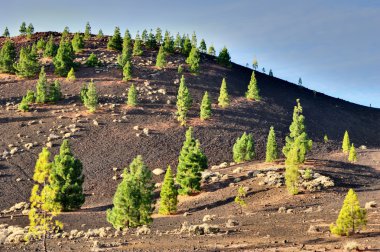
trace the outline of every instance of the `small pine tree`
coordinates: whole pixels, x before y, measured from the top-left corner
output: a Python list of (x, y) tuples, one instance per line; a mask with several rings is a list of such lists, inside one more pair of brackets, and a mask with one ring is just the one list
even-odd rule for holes
[(78, 209), (84, 204), (85, 198), (82, 186), (84, 181), (84, 177), (82, 173), (83, 167), (81, 161), (72, 154), (68, 140), (67, 139), (62, 141), (59, 154), (54, 157), (54, 161), (52, 165), (52, 169), (51, 184), (52, 188), (56, 193), (56, 202), (59, 203), (64, 211), (70, 211)]
[(324, 143), (328, 143), (329, 139), (326, 133), (324, 136)]
[(273, 77), (273, 73), (272, 69), (270, 69), (268, 75), (272, 77)]
[(47, 42), (45, 47), (44, 56), (47, 57), (51, 58), (55, 56), (57, 51), (57, 47), (54, 42), (54, 39), (52, 35), (50, 35), (48, 42)]
[(217, 60), (220, 65), (227, 67), (231, 67), (231, 58), (229, 54), (228, 50), (225, 46), (220, 52), (218, 56), (218, 59)]
[(191, 41), (187, 35), (183, 40), (181, 51), (183, 55), (188, 56), (191, 51), (192, 47)]
[(127, 105), (131, 107), (135, 107), (138, 104), (137, 91), (134, 84), (132, 84), (128, 92), (128, 94)]
[(345, 198), (337, 220), (335, 224), (330, 224), (330, 230), (332, 234), (339, 235), (344, 235), (348, 236), (355, 233), (358, 229), (366, 227), (367, 221), (367, 214), (365, 209), (360, 207), (360, 203), (358, 199), (357, 195), (353, 189), (350, 189), (347, 194)]
[(186, 125), (187, 113), (190, 108), (192, 104), (192, 98), (186, 85), (184, 76), (182, 74), (182, 76), (179, 87), (177, 97), (177, 101), (176, 105), (177, 107), (177, 111), (176, 116), (177, 114), (177, 119), (181, 124), (182, 125)]
[(30, 23), (27, 28), (26, 33), (28, 38), (31, 38), (34, 33), (34, 25), (33, 27), (32, 23)]
[(253, 136), (250, 132), (248, 135), (245, 131), (242, 136), (236, 140), (236, 141), (233, 147), (233, 156), (234, 162), (239, 163), (246, 161), (250, 161), (254, 159), (255, 155), (255, 152), (253, 140)]
[(252, 64), (252, 68), (255, 70), (259, 69), (258, 68), (258, 62), (256, 58), (257, 57), (255, 57)]
[(178, 199), (177, 200), (178, 193), (177, 189), (175, 186), (172, 172), (170, 166), (168, 166), (164, 179), (160, 194), (160, 202), (159, 213), (164, 215), (168, 215), (176, 213), (177, 209)]
[(61, 91), (60, 82), (57, 80), (54, 81), (54, 82), (50, 84), (49, 93), (48, 101), (53, 102), (54, 102), (58, 101), (62, 99), (62, 95)]
[(201, 53), (206, 53), (207, 49), (207, 47), (204, 39), (202, 39), (200, 43), (199, 49)]
[(5, 27), (5, 29), (2, 36), (6, 37), (10, 37), (10, 33), (9, 32), (8, 27)]
[(162, 45), (161, 47), (160, 45), (159, 51), (157, 55), (156, 62), (156, 67), (161, 68), (165, 67), (166, 66), (166, 62), (165, 57), (166, 57), (165, 52)]
[(0, 51), (0, 72), (5, 73), (14, 73), (15, 69), (14, 68), (14, 64), (16, 60), (16, 51), (13, 40), (7, 39), (6, 39)]
[(119, 55), (117, 60), (120, 67), (124, 67), (126, 63), (132, 59), (132, 41), (131, 36), (128, 29), (125, 32), (125, 33), (122, 46), (122, 51), (121, 55)]
[(102, 29), (99, 29), (97, 36), (98, 39), (100, 39), (104, 37), (104, 35)]
[(181, 63), (180, 65), (179, 65), (177, 70), (178, 74), (182, 74), (184, 70), (183, 71), (183, 67)]
[(350, 148), (349, 153), (348, 161), (353, 163), (357, 161), (357, 157), (356, 150), (354, 146), (354, 144), (352, 144)]
[(191, 42), (191, 46), (196, 48), (197, 46), (197, 37), (195, 32), (194, 30), (192, 35)]
[(156, 30), (156, 34), (155, 36), (157, 45), (160, 45), (161, 44), (163, 39), (162, 35), (162, 31), (161, 28), (157, 28)]
[(220, 94), (218, 100), (218, 104), (221, 108), (225, 108), (229, 106), (230, 102), (229, 96), (228, 93), (227, 86), (225, 78), (223, 78), (220, 90)]
[(216, 53), (215, 49), (213, 45), (211, 45), (208, 50), (208, 54), (212, 56), (215, 56), (216, 54)]
[(131, 79), (132, 77), (132, 63), (131, 61), (127, 61), (123, 68), (123, 81), (127, 81)]
[(30, 104), (26, 101), (25, 96), (24, 96), (21, 101), (18, 105), (18, 110), (24, 112), (28, 112), (30, 108), (29, 105)]
[(88, 87), (89, 86), (84, 83), (80, 91), (80, 98), (82, 103), (84, 104), (87, 98)]
[(92, 67), (99, 66), (100, 64), (100, 63), (97, 57), (94, 53), (91, 53), (87, 59), (86, 64), (88, 66)]
[(53, 219), (60, 214), (61, 209), (60, 205), (55, 202), (56, 197), (55, 192), (51, 187), (50, 180), (52, 165), (49, 160), (50, 158), (50, 153), (47, 148), (43, 148), (36, 163), (33, 177), (34, 185), (32, 189), (30, 199), (31, 207), (28, 214), (29, 220), (29, 227), (28, 232), (25, 238), (28, 242), (31, 238), (38, 239), (42, 238), (44, 251), (47, 251), (46, 246), (46, 238), (47, 234), (63, 227), (62, 223)]
[(111, 50), (120, 51), (122, 50), (122, 47), (123, 39), (121, 38), (120, 29), (119, 27), (115, 27), (114, 33), (112, 37), (111, 38), (110, 37), (107, 45), (107, 49)]
[(61, 41), (64, 40), (65, 40), (65, 41), (69, 39), (69, 34), (70, 32), (69, 27), (65, 26), (65, 27), (61, 35)]
[(25, 96), (23, 96), (22, 101), (19, 103), (18, 108), (20, 111), (25, 112), (29, 111), (30, 108), (29, 105), (35, 102), (35, 95), (33, 91), (31, 90), (27, 90), (27, 92)]
[(88, 83), (87, 90), (84, 97), (84, 104), (87, 109), (91, 112), (95, 112), (97, 108), (98, 104), (98, 97), (95, 84), (94, 84), (92, 80)]
[(178, 164), (177, 169), (176, 182), (180, 185), (179, 194), (184, 195), (188, 195), (192, 193), (199, 192), (200, 190), (201, 172), (208, 167), (207, 158), (204, 154), (200, 148), (200, 144), (198, 140), (194, 139), (192, 135), (192, 126), (186, 131), (186, 139), (181, 150)]
[(89, 40), (91, 37), (91, 27), (89, 23), (90, 22), (87, 22), (85, 27), (84, 38), (85, 40)]
[(148, 34), (146, 29), (144, 29), (142, 33), (141, 38), (144, 45), (148, 40)]
[(17, 75), (23, 77), (28, 78), (33, 77), (37, 74), (39, 70), (39, 66), (38, 61), (34, 54), (32, 52), (30, 47), (23, 47), (25, 48), (21, 48), (20, 53), (19, 61), (13, 65)]
[(150, 32), (148, 36), (148, 38), (146, 42), (146, 46), (150, 49), (155, 49), (157, 45), (156, 39), (154, 33), (153, 35), (152, 30), (150, 30)]
[(148, 168), (144, 163), (141, 156), (137, 156), (132, 162), (129, 167), (129, 171), (125, 168), (123, 175), (123, 180), (118, 186), (113, 201), (113, 208), (107, 210), (107, 221), (112, 224), (114, 228), (120, 230), (126, 227), (135, 227), (148, 224), (152, 222), (151, 214), (153, 210), (152, 206), (153, 194), (152, 174)]
[(303, 84), (301, 76), (298, 81), (298, 84), (301, 88)]
[(347, 129), (344, 134), (343, 142), (342, 145), (342, 149), (344, 153), (348, 154), (350, 150), (351, 146), (349, 135)]
[(200, 55), (198, 49), (195, 47), (194, 46), (191, 50), (189, 55), (187, 59), (186, 58), (186, 63), (189, 64), (191, 72), (195, 73), (199, 71), (200, 65), (199, 66), (200, 60)]
[(165, 52), (169, 53), (173, 53), (174, 51), (174, 42), (173, 38), (167, 30), (165, 33), (164, 41), (163, 45)]
[(234, 200), (234, 202), (240, 206), (240, 213), (244, 212), (243, 211), (243, 207), (245, 207), (247, 205), (244, 199), (245, 197), (246, 199), (246, 193), (247, 195), (246, 189), (242, 186), (241, 185), (238, 189), (237, 195)]
[(49, 97), (48, 90), (48, 86), (46, 74), (43, 66), (41, 68), (39, 76), (39, 80), (37, 81), (36, 90), (36, 102), (39, 103), (45, 103), (48, 101)]
[(138, 35), (137, 33), (134, 43), (133, 50), (133, 56), (141, 56), (143, 53), (141, 40), (139, 36)]
[(38, 41), (37, 43), (37, 47), (38, 51), (42, 52), (43, 51), (44, 51), (46, 44), (45, 40), (43, 40), (45, 39), (41, 37)]
[(257, 82), (255, 77), (255, 73), (256, 72), (252, 71), (251, 79), (250, 82), (248, 86), (248, 91), (246, 93), (246, 97), (249, 101), (250, 100), (260, 101), (261, 98), (259, 94), (259, 89), (257, 85)]
[(84, 47), (84, 41), (83, 36), (79, 33), (75, 33), (73, 38), (71, 42), (72, 47), (74, 52), (77, 53), (83, 52), (82, 51)]
[(271, 126), (268, 135), (267, 139), (266, 152), (266, 162), (271, 162), (275, 161), (278, 157), (278, 153), (276, 139), (275, 131), (273, 126)]
[(202, 120), (206, 120), (210, 118), (211, 116), (211, 101), (209, 97), (208, 92), (206, 91), (203, 96), (200, 111), (200, 119)]
[(76, 79), (74, 68), (71, 68), (67, 76), (66, 80), (69, 81), (75, 81)]
[(24, 22), (22, 22), (21, 27), (20, 25), (19, 31), (21, 35), (26, 35), (27, 30), (26, 23)]
[(63, 37), (61, 40), (57, 53), (53, 60), (53, 63), (55, 67), (55, 73), (63, 77), (66, 77), (71, 68), (74, 66), (74, 61), (73, 63), (74, 57), (74, 52), (71, 43), (68, 41)]
[(177, 51), (178, 50), (180, 49), (182, 45), (182, 41), (181, 37), (179, 33), (177, 33), (176, 38), (174, 41), (174, 47)]

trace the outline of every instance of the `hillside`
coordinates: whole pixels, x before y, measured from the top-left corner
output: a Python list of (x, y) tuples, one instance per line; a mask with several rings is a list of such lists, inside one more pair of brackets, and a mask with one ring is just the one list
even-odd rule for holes
[[(76, 81), (70, 82), (53, 74), (54, 67), (49, 59), (42, 59), (49, 80), (59, 79), (65, 99), (55, 104), (47, 104), (33, 107), (31, 112), (17, 112), (17, 104), (28, 89), (35, 90), (37, 79), (21, 79), (13, 75), (0, 74), (0, 152), (17, 147), (17, 151), (12, 155), (0, 159), (0, 209), (8, 208), (18, 202), (28, 201), (30, 193), (35, 162), (42, 147), (46, 145), (50, 134), (58, 135), (59, 139), (53, 139), (52, 154), (56, 154), (62, 137), (68, 133), (73, 153), (83, 162), (85, 178), (84, 188), (86, 195), (85, 209), (96, 209), (103, 213), (112, 203), (112, 197), (120, 180), (113, 180), (114, 173), (112, 168), (117, 166), (119, 175), (122, 169), (128, 165), (135, 156), (142, 155), (150, 169), (160, 168), (165, 169), (169, 164), (176, 167), (186, 128), (179, 125), (175, 118), (175, 105), (180, 76), (177, 72), (178, 64), (185, 64), (186, 57), (176, 52), (167, 57), (168, 66), (161, 70), (154, 67), (157, 50), (145, 50), (142, 56), (133, 58), (133, 79), (127, 82), (122, 82), (122, 71), (117, 66), (116, 60), (118, 53), (106, 49), (107, 38), (98, 39), (94, 37), (86, 42), (84, 51), (76, 55), (76, 61), (82, 63), (76, 72)], [(200, 140), (201, 146), (208, 158), (210, 167), (225, 162), (232, 162), (232, 147), (236, 139), (245, 131), (253, 133), (258, 160), (264, 160), (266, 139), (270, 126), (274, 126), (276, 132), (278, 146), (282, 148), (292, 120), (292, 114), (296, 99), (300, 99), (306, 119), (307, 132), (314, 142), (310, 157), (322, 161), (327, 161), (340, 147), (344, 131), (348, 129), (352, 142), (358, 147), (364, 144), (368, 148), (380, 148), (380, 110), (359, 105), (331, 97), (259, 72), (255, 72), (262, 99), (260, 102), (247, 101), (244, 96), (252, 73), (251, 69), (235, 64), (229, 69), (216, 64), (216, 58), (202, 53), (200, 71), (198, 75), (190, 74), (186, 66), (184, 75), (194, 101), (189, 116), (188, 126), (194, 126), (194, 136)], [(79, 94), (82, 84), (93, 79), (99, 93), (100, 110), (90, 115), (80, 101)], [(205, 91), (208, 91), (212, 99), (212, 120), (203, 122), (198, 119), (200, 102)], [(232, 105), (224, 110), (216, 105), (222, 78), (226, 78)], [(125, 106), (126, 93), (132, 82), (138, 87), (139, 97), (139, 107), (131, 109)], [(100, 68), (87, 67), (83, 64), (92, 51), (105, 63)], [(51, 33), (36, 33), (28, 43), (24, 38), (15, 37), (17, 48), (43, 37), (47, 38)], [(330, 175), (334, 176), (334, 167), (344, 165), (339, 155), (340, 163), (331, 163), (325, 164)], [(376, 181), (378, 173), (363, 165), (371, 178)], [(277, 192), (270, 191), (259, 197), (273, 197)], [(331, 141), (325, 145), (322, 139), (326, 133)], [(154, 176), (155, 182), (161, 182), (164, 175)], [(328, 195), (330, 205), (334, 200), (335, 194)], [(28, 143), (36, 143), (30, 150), (24, 146)], [(340, 186), (345, 188), (350, 179), (346, 179)], [(59, 33), (53, 33), (57, 42), (59, 41)], [(149, 129), (149, 134), (144, 134), (143, 129)], [(356, 186), (363, 186), (369, 185), (363, 182)], [(25, 219), (20, 218), (19, 223), (25, 223)], [(5, 41), (0, 37), (0, 45)], [(218, 208), (220, 215), (222, 210)]]

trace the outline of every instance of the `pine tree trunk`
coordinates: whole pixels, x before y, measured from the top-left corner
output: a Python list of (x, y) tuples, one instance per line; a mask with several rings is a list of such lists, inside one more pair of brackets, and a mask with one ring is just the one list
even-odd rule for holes
[(44, 231), (43, 236), (43, 251), (46, 252), (47, 252), (46, 239), (46, 231)]

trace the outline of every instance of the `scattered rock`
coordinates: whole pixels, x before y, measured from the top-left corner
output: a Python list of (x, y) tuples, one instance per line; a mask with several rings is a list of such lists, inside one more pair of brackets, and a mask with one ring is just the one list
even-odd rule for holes
[(46, 143), (46, 147), (51, 148), (53, 147), (53, 143), (49, 141), (49, 142)]
[(140, 127), (136, 125), (136, 126), (133, 127), (134, 130), (140, 130)]
[(374, 201), (369, 201), (371, 202), (366, 202), (365, 205), (365, 209), (372, 209), (377, 207), (377, 203)]
[(163, 174), (166, 172), (164, 170), (160, 168), (157, 168), (152, 171), (153, 174), (158, 176)]
[(96, 126), (99, 126), (99, 124), (97, 120), (93, 120), (93, 124)]
[(220, 230), (219, 226), (217, 225), (210, 225), (206, 223), (205, 223), (198, 225), (189, 225), (189, 223), (188, 222), (184, 222), (179, 232), (180, 233), (187, 233), (196, 235), (215, 234), (219, 232)]
[(149, 235), (151, 233), (151, 229), (149, 228), (145, 225), (144, 226), (137, 228), (136, 233), (137, 236), (142, 235)]
[(143, 133), (147, 136), (149, 136), (150, 130), (148, 128), (144, 128), (143, 131)]
[(278, 209), (278, 213), (286, 213), (286, 208), (285, 207), (281, 207)]
[(320, 232), (319, 228), (313, 225), (310, 225), (309, 230), (308, 228), (307, 233), (311, 234), (320, 233)]
[(242, 171), (242, 168), (240, 167), (238, 167), (234, 169), (233, 172), (234, 174), (239, 173), (243, 172)]
[(207, 222), (211, 221), (215, 219), (216, 215), (205, 215), (203, 218), (203, 222)]
[(48, 138), (48, 141), (56, 140), (60, 138), (60, 136), (54, 134), (50, 134)]
[(239, 222), (235, 220), (231, 219), (228, 219), (227, 224), (226, 222), (226, 227), (229, 228), (235, 227), (239, 225)]

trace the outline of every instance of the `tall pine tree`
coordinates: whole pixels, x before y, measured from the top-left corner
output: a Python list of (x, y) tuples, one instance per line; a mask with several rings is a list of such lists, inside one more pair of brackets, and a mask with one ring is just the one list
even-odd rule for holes
[(36, 91), (36, 102), (39, 103), (46, 103), (49, 99), (48, 86), (46, 74), (43, 66), (40, 71), (39, 78), (38, 82), (37, 80)]
[(160, 202), (159, 213), (164, 215), (168, 215), (176, 213), (177, 209), (178, 199), (177, 200), (178, 193), (177, 189), (174, 183), (174, 180), (170, 165), (168, 166), (164, 179), (161, 190), (160, 195)]
[(211, 112), (211, 101), (209, 97), (208, 92), (206, 91), (203, 96), (200, 111), (200, 119), (202, 120), (206, 120), (210, 118), (212, 113)]
[(14, 44), (14, 42), (10, 39), (6, 39), (0, 51), (0, 72), (5, 73), (14, 73), (15, 69), (14, 68), (14, 64), (16, 60), (16, 50)]
[(192, 98), (186, 85), (184, 75), (182, 75), (182, 76), (179, 87), (177, 97), (177, 104), (176, 102), (177, 110), (176, 114), (177, 116), (177, 120), (182, 124), (180, 125), (184, 125), (186, 124), (187, 114), (192, 104)]
[(342, 144), (342, 148), (343, 152), (347, 154), (348, 153), (349, 153), (351, 145), (349, 135), (347, 129), (344, 134), (343, 142)]
[(162, 68), (166, 66), (166, 62), (165, 58), (166, 58), (165, 52), (163, 46), (160, 46), (159, 51), (157, 55), (156, 62), (156, 67), (161, 68)]
[(221, 108), (225, 108), (229, 106), (230, 102), (227, 88), (227, 84), (225, 78), (223, 78), (220, 90), (220, 94), (218, 100), (218, 104)]
[(120, 29), (119, 27), (115, 27), (114, 33), (112, 37), (110, 37), (108, 42), (107, 45), (107, 49), (111, 50), (120, 51), (122, 50), (122, 47), (123, 39), (121, 38)]
[(278, 157), (278, 153), (276, 139), (274, 128), (272, 125), (268, 134), (267, 140), (266, 151), (266, 162), (271, 162), (275, 161)]
[(189, 64), (191, 72), (196, 73), (199, 71), (200, 65), (200, 55), (198, 49), (195, 47), (194, 46), (191, 50), (189, 55), (187, 59), (186, 58), (186, 63)]
[(53, 60), (53, 63), (55, 67), (55, 73), (63, 77), (66, 77), (71, 68), (75, 65), (73, 61), (75, 56), (74, 57), (74, 52), (71, 43), (64, 37), (62, 37), (57, 53)]

